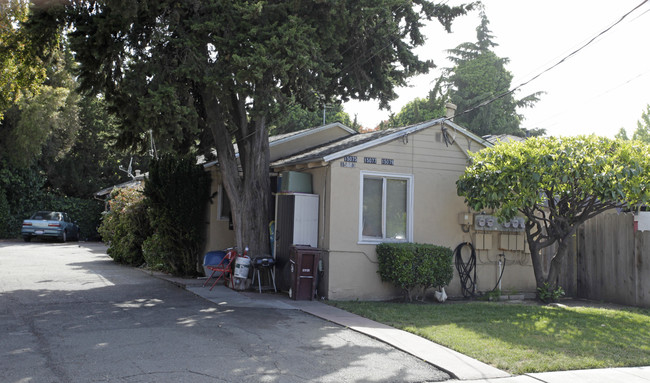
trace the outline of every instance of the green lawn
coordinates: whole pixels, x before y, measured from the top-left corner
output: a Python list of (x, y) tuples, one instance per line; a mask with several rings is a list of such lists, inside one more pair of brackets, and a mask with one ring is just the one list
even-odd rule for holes
[(650, 310), (638, 309), (611, 309), (580, 307), (557, 307), (528, 304), (473, 302), (434, 304), (418, 304), (363, 302), (330, 302), (332, 305), (357, 314), (416, 334), (514, 374), (560, 370), (650, 365)]

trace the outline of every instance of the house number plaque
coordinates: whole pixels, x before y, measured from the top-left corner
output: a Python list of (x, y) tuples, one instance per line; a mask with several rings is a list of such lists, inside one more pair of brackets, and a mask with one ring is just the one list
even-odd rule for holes
[(392, 166), (394, 165), (394, 161), (395, 160), (391, 159), (382, 158), (381, 160), (381, 164), (383, 165), (387, 165)]
[(377, 159), (374, 157), (364, 157), (364, 163), (367, 164), (377, 164)]

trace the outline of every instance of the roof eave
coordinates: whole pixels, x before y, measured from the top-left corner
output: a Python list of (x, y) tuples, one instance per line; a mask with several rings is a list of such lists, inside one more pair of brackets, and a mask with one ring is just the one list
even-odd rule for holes
[(305, 137), (336, 126), (346, 131), (351, 134), (357, 134), (354, 130), (339, 122), (336, 122), (328, 124), (322, 126), (310, 129), (306, 129), (305, 131), (298, 134), (294, 135), (275, 141), (269, 142), (269, 147), (275, 146), (283, 143), (292, 141), (298, 138)]

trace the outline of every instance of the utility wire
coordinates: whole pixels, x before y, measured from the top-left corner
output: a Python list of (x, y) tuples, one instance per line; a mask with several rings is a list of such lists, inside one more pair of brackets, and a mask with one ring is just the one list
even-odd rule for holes
[[(576, 105), (581, 105), (604, 96), (644, 76), (650, 72), (649, 70), (636, 75), (626, 81), (621, 83), (598, 94)], [(542, 120), (528, 125), (533, 126), (545, 128), (543, 124), (547, 122), (547, 121), (551, 121), (560, 116), (568, 112), (570, 110), (566, 109)], [(555, 125), (556, 124), (550, 125), (548, 127)]]
[(471, 108), (456, 114), (455, 117), (463, 115), (490, 104), (506, 96), (511, 94), (558, 66), (581, 51), (596, 40), (598, 38), (606, 33), (621, 22), (628, 16), (650, 0), (644, 0), (630, 11), (626, 13), (619, 19), (611, 25), (602, 31), (578, 48), (564, 57), (558, 62), (526, 81), (513, 88), (498, 95), (492, 98), (482, 102)]

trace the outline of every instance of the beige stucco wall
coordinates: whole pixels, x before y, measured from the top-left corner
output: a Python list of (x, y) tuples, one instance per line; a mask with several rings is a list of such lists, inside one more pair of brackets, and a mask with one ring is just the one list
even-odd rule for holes
[(205, 252), (213, 250), (220, 250), (234, 246), (235, 242), (234, 231), (229, 230), (229, 222), (226, 220), (221, 220), (218, 216), (220, 196), (219, 194), (213, 194), (220, 191), (219, 186), (221, 183), (221, 175), (215, 165), (207, 169), (209, 170), (211, 175), (211, 192), (214, 196), (212, 203), (209, 205), (207, 213), (207, 220), (206, 245), (204, 251)]
[[(362, 170), (413, 176), (413, 242), (430, 243), (455, 248), (459, 243), (476, 239), (473, 230), (466, 234), (458, 222), (458, 213), (469, 211), (462, 198), (457, 196), (455, 183), (467, 163), (467, 156), (463, 151), (470, 143), (472, 151), (479, 148), (477, 142), (468, 140), (458, 134), (456, 138), (458, 145), (447, 146), (437, 140), (436, 134), (441, 128), (436, 126), (417, 133), (355, 154), (359, 158), (353, 167), (342, 167), (340, 159), (329, 164), (329, 182), (325, 188), (325, 198), (321, 197), (328, 205), (326, 209), (329, 213), (323, 220), (325, 226), (321, 229), (325, 240), (318, 245), (328, 251), (324, 254), (325, 268), (324, 290), (328, 298), (333, 300), (362, 299), (382, 300), (397, 297), (401, 293), (390, 284), (381, 282), (377, 272), (376, 244), (359, 244), (360, 174)], [(499, 234), (488, 234), (494, 237), (491, 248), (477, 251), (477, 278), (479, 291), (491, 290), (497, 281), (498, 254), (505, 253), (507, 266), (502, 281), (502, 290), (523, 292), (534, 291), (534, 281), (530, 257), (522, 251), (499, 250)], [(395, 160), (393, 166), (363, 164), (363, 157), (388, 158)], [(462, 296), (458, 276), (456, 272), (447, 292), (451, 296)]]
[[(467, 165), (467, 150), (475, 151), (482, 148), (479, 143), (451, 130), (450, 135), (455, 138), (455, 143), (447, 147), (441, 139), (439, 126), (435, 126), (357, 153), (357, 161), (353, 167), (341, 167), (342, 158), (328, 163), (276, 170), (292, 170), (311, 173), (313, 193), (319, 195), (319, 224), (318, 247), (322, 249), (324, 277), (319, 286), (319, 293), (333, 300), (359, 299), (364, 300), (381, 300), (399, 297), (401, 293), (390, 284), (381, 282), (377, 272), (376, 245), (359, 243), (360, 179), (361, 170), (413, 176), (413, 241), (446, 246), (454, 249), (460, 242), (473, 242), (477, 248), (477, 289), (484, 292), (492, 289), (497, 282), (499, 254), (505, 254), (506, 267), (501, 286), (502, 290), (508, 292), (533, 292), (536, 288), (529, 254), (517, 246), (523, 240), (523, 233), (513, 234), (505, 242), (501, 240), (502, 233), (495, 232), (479, 235), (472, 228), (465, 233), (458, 220), (459, 213), (469, 211), (463, 200), (456, 193), (456, 181)], [(234, 245), (234, 232), (228, 229), (228, 221), (218, 219), (219, 198), (217, 194), (208, 210), (208, 222), (206, 251), (223, 249)], [(446, 291), (451, 296), (462, 296), (457, 271)], [(363, 157), (387, 158), (395, 160), (393, 165), (364, 164)], [(217, 167), (211, 167), (212, 193), (219, 191), (221, 180)], [(500, 247), (502, 243), (511, 241), (517, 245)], [(474, 213), (470, 213), (472, 223)]]

